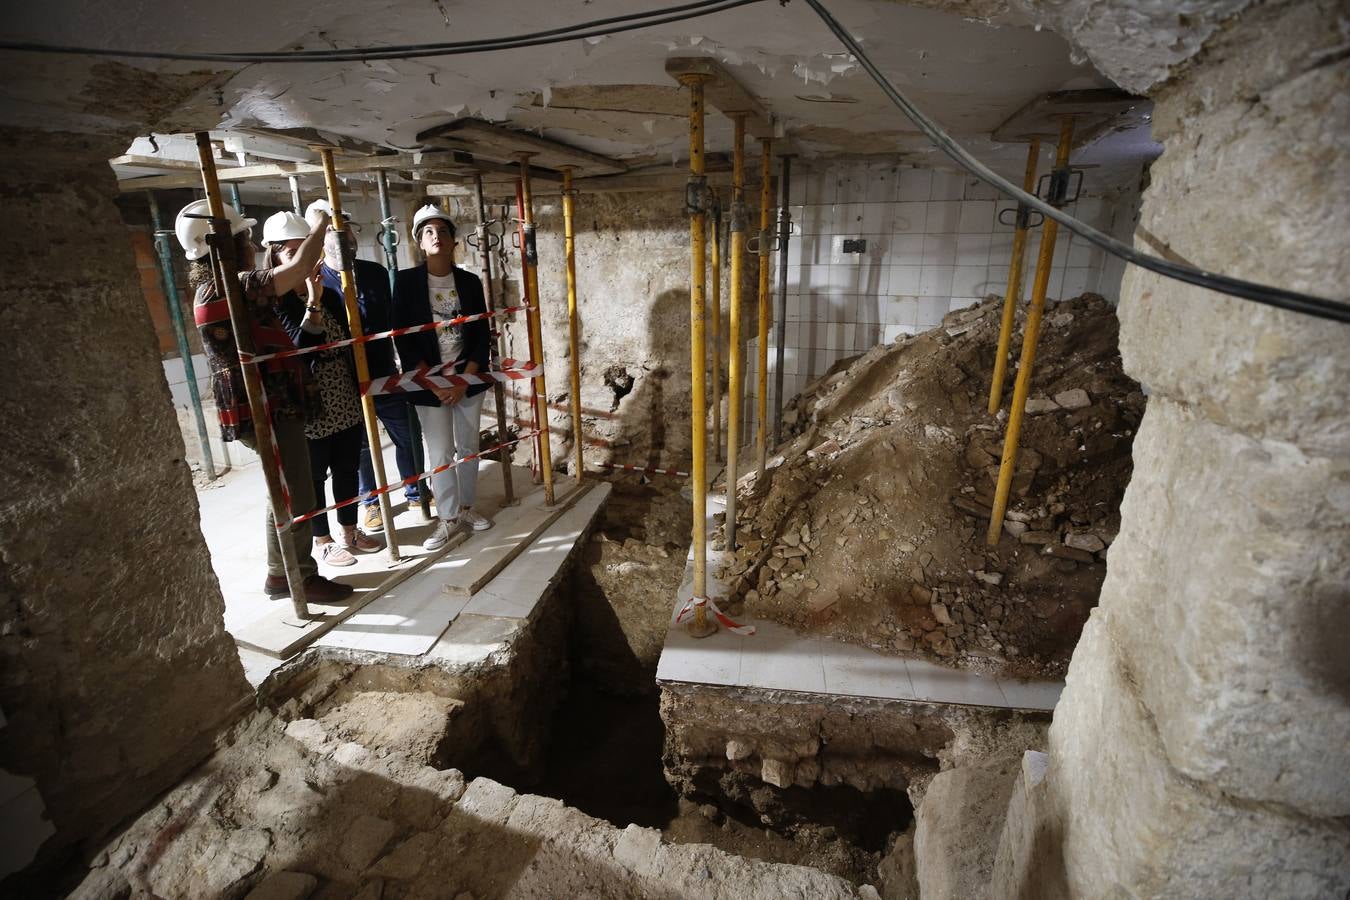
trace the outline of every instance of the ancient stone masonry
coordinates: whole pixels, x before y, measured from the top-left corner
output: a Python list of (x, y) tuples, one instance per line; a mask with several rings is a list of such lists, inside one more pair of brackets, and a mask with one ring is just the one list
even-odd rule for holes
[(749, 612), (889, 651), (926, 654), (1026, 674), (1061, 673), (1102, 583), (1107, 549), (1118, 531), (1118, 504), (1131, 470), (1129, 451), (1144, 405), (1143, 394), (1120, 370), (1114, 310), (1099, 297), (1086, 295), (1054, 305), (1047, 316), (1002, 541), (993, 549), (984, 544), (1005, 429), (983, 409), (998, 335), (1001, 302), (997, 298), (949, 315), (939, 328), (845, 361), (792, 402), (784, 414), (793, 438), (781, 448), (764, 481), (743, 477), (737, 558), (726, 571)]
[[(688, 221), (681, 192), (592, 193), (582, 192), (576, 203), (576, 260), (581, 337), (579, 349), (584, 433), (588, 460), (625, 462), (660, 466), (684, 466), (690, 460), (689, 299)], [(542, 321), (557, 460), (564, 460), (571, 435), (570, 414), (566, 403), (568, 343), (561, 214), (557, 203), (545, 196), (537, 205)], [(753, 336), (757, 257), (746, 255), (744, 338)], [(526, 355), (523, 316), (508, 326), (516, 356)], [(722, 336), (726, 340), (730, 290), (728, 273), (722, 272)], [(518, 265), (513, 261), (507, 270), (509, 298), (519, 298)]]
[[(997, 896), (1343, 897), (1350, 886), (1349, 677), (1345, 650), (1350, 542), (1350, 368), (1346, 327), (1226, 298), (1131, 269), (1122, 288), (1121, 347), (1126, 369), (1153, 391), (1135, 446), (1135, 475), (1126, 495), (1101, 599), (1069, 669), (1066, 692), (1055, 713), (1045, 776), (1023, 774), (1007, 827), (994, 888)], [(1156, 95), (1155, 132), (1167, 145), (1144, 199), (1142, 225), (1184, 257), (1233, 274), (1345, 299), (1350, 267), (1343, 245), (1350, 218), (1346, 184), (1350, 69), (1340, 49), (1343, 12), (1335, 3), (1269, 3), (1247, 11)]]
[(58, 833), (43, 850), (49, 860), (136, 811), (209, 753), (216, 735), (252, 699), (232, 642), (222, 627), (223, 602), (198, 525), (190, 475), (124, 227), (112, 199), (116, 188), (105, 160), (127, 146), (127, 134), (92, 137), (10, 130), (4, 134), (0, 183), (12, 251), (0, 263), (7, 340), (0, 448), (11, 484), (0, 504), (0, 540), (5, 564), (0, 579), (0, 703), (7, 725), (0, 730), (0, 768), (34, 778)]

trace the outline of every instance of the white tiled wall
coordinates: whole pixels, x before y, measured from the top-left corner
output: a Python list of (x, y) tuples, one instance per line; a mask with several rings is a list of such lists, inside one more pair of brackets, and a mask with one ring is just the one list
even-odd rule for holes
[[(897, 165), (860, 162), (845, 164), (832, 163), (794, 173), (790, 199), (794, 228), (788, 251), (786, 318), (784, 349), (784, 396), (790, 398), (840, 359), (860, 353), (880, 342), (932, 328), (950, 311), (977, 303), (987, 294), (1005, 294), (1014, 226), (998, 222), (999, 213), (1017, 206), (977, 179), (959, 173)], [(1114, 303), (1118, 297), (1119, 273), (1105, 283), (1103, 252), (1061, 229), (1047, 294), (1053, 300), (1095, 290)], [(1086, 193), (1068, 211), (1103, 231), (1112, 232), (1116, 216), (1132, 214), (1132, 204), (1090, 196)], [(1028, 296), (1039, 245), (1039, 228), (1029, 236), (1023, 297)], [(842, 254), (844, 238), (866, 240), (863, 254)], [(753, 339), (747, 349), (748, 383), (754, 384), (756, 353)], [(744, 404), (752, 429), (755, 403)], [(774, 359), (772, 338), (769, 364), (772, 382)], [(1011, 224), (1012, 212), (1002, 216)]]

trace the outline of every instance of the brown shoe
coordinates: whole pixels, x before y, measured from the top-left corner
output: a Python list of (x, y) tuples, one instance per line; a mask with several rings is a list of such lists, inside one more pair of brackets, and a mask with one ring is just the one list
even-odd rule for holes
[(351, 597), (354, 591), (353, 587), (327, 579), (322, 576), (316, 574), (307, 577), (304, 582), (306, 600), (318, 603), (335, 603), (344, 601)]
[[(349, 599), (354, 590), (351, 586), (332, 581), (316, 574), (307, 577), (304, 582), (304, 586), (307, 600), (319, 603), (335, 603)], [(291, 592), (286, 576), (269, 576), (265, 579), (264, 592), (270, 597), (276, 598), (289, 596)]]

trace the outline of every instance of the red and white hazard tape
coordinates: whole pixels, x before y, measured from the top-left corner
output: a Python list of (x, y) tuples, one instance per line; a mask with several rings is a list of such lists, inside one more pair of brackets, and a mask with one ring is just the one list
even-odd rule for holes
[(275, 359), (298, 356), (378, 340), (461, 325), (470, 322), (487, 319), (492, 317), (537, 308), (522, 305), (430, 323), (404, 327), (307, 347), (290, 349), (267, 354), (254, 355), (240, 352), (239, 357), (242, 364), (255, 364)]
[[(400, 486), (414, 484), (420, 480), (448, 470), (467, 462), (485, 457), (507, 447), (536, 436), (538, 431), (523, 434), (512, 440), (500, 443), (492, 447), (481, 450), (477, 453), (387, 485), (334, 504), (294, 517), (289, 524), (299, 524), (331, 511), (356, 503), (374, 499), (395, 489)], [(278, 523), (277, 530), (283, 530), (288, 526)]]
[(710, 598), (691, 597), (674, 617), (673, 624), (681, 624), (686, 617), (693, 615), (697, 607), (706, 606), (720, 624), (732, 633), (743, 636), (750, 636), (756, 633), (755, 625), (741, 625), (722, 612), (715, 602)]
[(470, 386), (515, 380), (526, 380), (543, 376), (543, 368), (534, 362), (527, 362), (517, 367), (506, 367), (506, 363), (514, 363), (514, 360), (502, 360), (504, 368), (471, 374), (444, 373), (454, 366), (454, 362), (435, 367), (424, 367), (416, 371), (394, 376), (385, 376), (373, 379), (362, 385), (361, 394), (373, 396), (398, 394), (438, 387), (447, 388), (458, 385)]
[(646, 474), (654, 474), (671, 476), (676, 477), (690, 477), (690, 473), (674, 469), (670, 469), (651, 467), (642, 467), (626, 464), (601, 463), (597, 464), (602, 468), (635, 472)]

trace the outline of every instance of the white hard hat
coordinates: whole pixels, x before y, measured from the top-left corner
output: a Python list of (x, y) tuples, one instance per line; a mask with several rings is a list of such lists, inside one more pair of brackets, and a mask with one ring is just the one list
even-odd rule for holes
[(274, 214), (265, 221), (263, 227), (263, 243), (269, 245), (295, 239), (303, 239), (309, 236), (310, 228), (305, 219), (291, 211), (283, 211)]
[[(205, 198), (188, 204), (178, 212), (175, 222), (175, 234), (188, 260), (197, 260), (207, 255), (209, 250), (205, 237), (210, 233), (209, 217), (210, 213), (209, 203)], [(230, 225), (232, 236), (249, 231), (256, 223), (255, 219), (245, 217), (232, 207), (226, 207), (226, 215)]]
[(455, 227), (454, 222), (448, 213), (433, 204), (427, 204), (419, 209), (415, 214), (412, 225), (412, 235), (417, 236), (421, 227), (425, 222), (435, 219), (439, 219), (448, 223), (453, 231)]
[[(319, 211), (327, 215), (331, 218), (333, 214), (332, 206), (326, 198), (320, 198), (310, 203), (306, 209), (305, 216), (307, 220), (311, 219), (311, 213)], [(359, 233), (361, 229), (360, 225), (352, 220), (348, 214), (344, 213), (344, 221), (346, 226)]]

